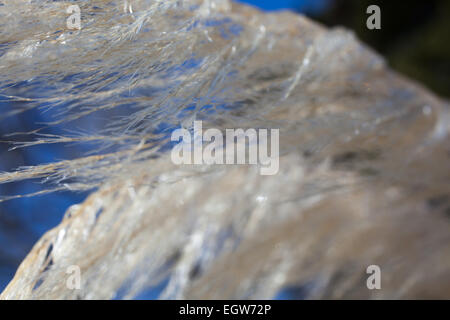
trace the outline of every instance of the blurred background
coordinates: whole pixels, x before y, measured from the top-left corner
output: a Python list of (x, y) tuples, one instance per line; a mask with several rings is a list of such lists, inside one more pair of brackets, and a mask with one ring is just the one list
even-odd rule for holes
[[(302, 13), (328, 26), (344, 26), (354, 31), (358, 37), (385, 57), (392, 68), (403, 74), (420, 82), (445, 99), (450, 96), (450, 0), (403, 1), (375, 0), (239, 0), (266, 10), (287, 9)], [(61, 192), (53, 194), (12, 200), (0, 203), (0, 292), (12, 278), (17, 267), (35, 243), (45, 232), (59, 223), (66, 209), (71, 205), (82, 201), (88, 194)], [(81, 146), (45, 145), (7, 151), (12, 145), (0, 142), (0, 171), (11, 171), (20, 166), (41, 164), (79, 156), (84, 152)], [(16, 116), (0, 121), (0, 141), (20, 140), (20, 136), (12, 137), (6, 135), (15, 132), (26, 132), (39, 128), (39, 124), (50, 120), (50, 116), (35, 109)], [(0, 185), (0, 196), (31, 193), (41, 190), (39, 182), (28, 181), (12, 184)], [(368, 30), (366, 26), (367, 15), (366, 10), (370, 4), (380, 5), (382, 17), (382, 30)], [(292, 292), (288, 289), (276, 298), (302, 297), (302, 292)], [(17, 107), (12, 103), (0, 102), (0, 112)], [(61, 134), (62, 128), (54, 127), (50, 133)], [(0, 56), (4, 53), (0, 45)], [(17, 87), (26, 85), (19, 83)]]

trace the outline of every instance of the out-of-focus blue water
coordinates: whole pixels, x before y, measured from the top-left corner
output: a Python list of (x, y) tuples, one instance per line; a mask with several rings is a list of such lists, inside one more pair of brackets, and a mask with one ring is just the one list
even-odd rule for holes
[[(21, 198), (0, 203), (0, 292), (4, 289), (13, 276), (16, 269), (37, 240), (47, 231), (58, 224), (67, 208), (73, 204), (81, 202), (88, 195), (81, 193), (60, 192), (29, 198)], [(41, 164), (81, 156), (84, 150), (77, 146), (49, 145), (43, 145), (11, 151), (7, 151), (10, 145), (0, 142), (0, 171), (11, 171), (20, 166)], [(324, 9), (333, 0), (238, 0), (268, 10), (289, 9), (314, 15)], [(8, 118), (0, 121), (0, 141), (12, 140), (5, 135), (14, 132), (26, 132), (39, 128), (38, 123), (53, 120), (50, 116), (37, 111), (29, 111), (17, 116)], [(42, 190), (39, 181), (26, 181), (12, 184), (0, 185), (0, 195), (26, 194)], [(142, 294), (139, 298), (145, 299), (156, 298), (162, 287)], [(0, 113), (15, 107), (12, 103), (0, 102)], [(278, 298), (282, 299), (292, 297), (292, 292), (285, 291)], [(61, 129), (57, 127), (46, 133), (59, 134)], [(45, 87), (41, 88), (45, 92)]]
[(328, 7), (333, 0), (237, 0), (240, 2), (247, 3), (265, 10), (270, 10), (289, 9), (308, 14), (317, 14), (321, 12)]

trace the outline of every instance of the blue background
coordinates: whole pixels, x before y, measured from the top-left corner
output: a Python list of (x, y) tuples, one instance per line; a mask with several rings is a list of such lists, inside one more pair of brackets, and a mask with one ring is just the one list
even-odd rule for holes
[(270, 10), (289, 9), (301, 12), (308, 14), (314, 14), (318, 13), (324, 9), (332, 0), (239, 0), (239, 2), (243, 2), (256, 6), (265, 10)]

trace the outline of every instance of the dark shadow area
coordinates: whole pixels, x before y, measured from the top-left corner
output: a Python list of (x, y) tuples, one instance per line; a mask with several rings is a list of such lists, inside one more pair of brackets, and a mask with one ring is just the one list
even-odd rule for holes
[[(328, 26), (343, 26), (354, 31), (360, 39), (383, 55), (387, 60), (392, 68), (403, 74), (420, 82), (439, 95), (450, 98), (450, 41), (450, 0), (421, 0), (403, 1), (381, 0), (333, 0), (328, 7), (320, 12), (312, 13), (306, 13), (312, 18), (323, 23)], [(375, 4), (381, 8), (381, 30), (369, 30), (366, 25), (369, 14), (365, 13), (369, 6)], [(303, 4), (298, 4), (297, 11), (303, 11)]]

